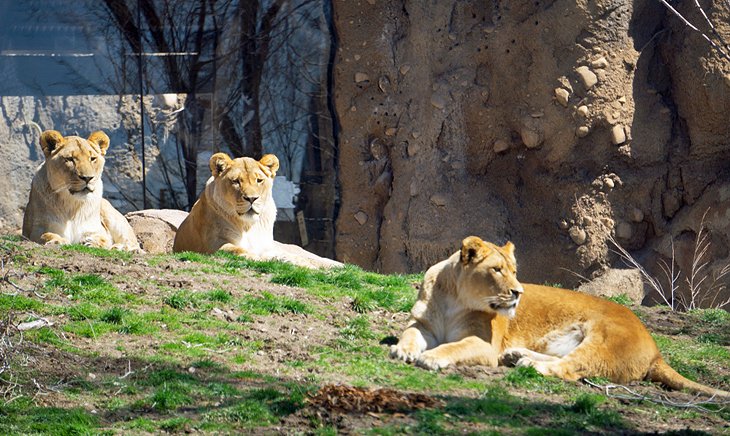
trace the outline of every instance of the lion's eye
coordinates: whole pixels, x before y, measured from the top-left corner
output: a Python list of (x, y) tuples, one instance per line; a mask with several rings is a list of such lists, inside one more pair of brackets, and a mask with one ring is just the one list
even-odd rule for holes
[(91, 156), (90, 159), (91, 162), (95, 162), (97, 161), (97, 157), (95, 156)]
[(240, 186), (240, 182), (236, 180), (237, 181), (233, 181), (232, 184), (235, 188), (236, 186), (236, 188)]
[(257, 178), (256, 181), (257, 184), (259, 184), (263, 183), (264, 180), (260, 178)]
[(73, 157), (67, 157), (63, 159), (66, 161), (64, 162), (69, 163), (73, 163), (74, 161)]
[(495, 267), (494, 269), (493, 267), (493, 271), (496, 273), (501, 274), (501, 268), (497, 267)]

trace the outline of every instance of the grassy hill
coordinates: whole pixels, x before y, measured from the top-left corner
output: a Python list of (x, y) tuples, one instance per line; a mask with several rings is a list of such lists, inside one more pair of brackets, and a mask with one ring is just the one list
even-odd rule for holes
[[(575, 384), (540, 376), (531, 369), (470, 367), (431, 372), (389, 359), (388, 350), (405, 325), (421, 276), (379, 275), (352, 266), (327, 272), (311, 271), (276, 262), (254, 262), (221, 254), (209, 256), (188, 253), (162, 256), (140, 255), (75, 246), (47, 248), (8, 235), (0, 239), (0, 428), (1, 434), (140, 434), (161, 432), (355, 434), (438, 433), (560, 434), (665, 432), (712, 433), (729, 432), (730, 407), (699, 403), (692, 395), (665, 391), (648, 383), (611, 388), (604, 379)], [(648, 325), (668, 361), (684, 375), (718, 388), (730, 389), (730, 317), (726, 311), (708, 310), (677, 314), (660, 307), (633, 308)]]

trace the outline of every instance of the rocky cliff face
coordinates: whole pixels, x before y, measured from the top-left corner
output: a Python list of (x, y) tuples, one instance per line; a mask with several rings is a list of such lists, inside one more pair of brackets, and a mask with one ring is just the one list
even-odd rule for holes
[[(669, 241), (674, 241), (678, 260), (691, 249), (704, 211), (711, 208), (705, 221), (712, 243), (710, 254), (716, 266), (727, 262), (727, 239), (730, 232), (730, 122), (730, 64), (657, 1), (517, 1), (503, 2), (334, 0), (338, 45), (335, 72), (335, 104), (340, 125), (339, 154), (342, 204), (337, 225), (337, 254), (340, 259), (387, 272), (421, 270), (455, 250), (462, 238), (473, 233), (497, 242), (515, 241), (523, 280), (574, 285), (580, 276), (589, 277), (618, 262), (606, 238), (611, 235), (650, 267), (671, 254)], [(703, 7), (722, 35), (730, 38), (728, 12), (703, 1)], [(679, 10), (694, 23), (704, 23), (691, 1)]]

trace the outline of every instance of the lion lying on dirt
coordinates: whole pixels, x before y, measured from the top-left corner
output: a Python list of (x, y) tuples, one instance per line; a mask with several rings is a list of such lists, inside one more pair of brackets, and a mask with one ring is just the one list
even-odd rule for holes
[(191, 251), (209, 254), (221, 250), (256, 260), (278, 259), (302, 266), (315, 268), (341, 266), (341, 263), (314, 255), (296, 246), (277, 243), (273, 237), (273, 233), (277, 210), (272, 193), (274, 179), (279, 166), (279, 159), (272, 154), (265, 155), (259, 161), (246, 157), (231, 159), (226, 153), (216, 153), (211, 158), (209, 163), (212, 174), (199, 198), (177, 231), (173, 246), (173, 252)]
[(24, 215), (22, 234), (32, 241), (45, 244), (61, 244), (78, 243), (94, 247), (139, 251), (140, 247), (132, 228), (126, 219), (106, 200), (102, 198), (103, 190), (102, 174), (105, 161), (104, 156), (109, 145), (109, 137), (102, 131), (93, 132), (87, 139), (76, 136), (63, 137), (58, 131), (48, 130), (41, 134), (40, 142), (46, 160), (38, 169), (32, 181), (29, 199)]
[(641, 379), (659, 382), (673, 389), (685, 389), (728, 398), (730, 393), (705, 386), (686, 379), (665, 363), (654, 341), (639, 319), (627, 308), (603, 299), (563, 289), (520, 283), (516, 277), (516, 262), (512, 242), (500, 247), (472, 236), (463, 240), (461, 250), (430, 268), (426, 273), (417, 301), (411, 311), (411, 321), (397, 344), (391, 347), (391, 356), (430, 369), (438, 369), (453, 365), (505, 365), (532, 366), (541, 374), (573, 381), (588, 377), (604, 377), (618, 384)]

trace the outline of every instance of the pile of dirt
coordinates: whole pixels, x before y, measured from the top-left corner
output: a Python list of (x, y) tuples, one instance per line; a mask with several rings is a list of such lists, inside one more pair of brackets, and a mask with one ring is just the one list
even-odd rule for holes
[(364, 413), (403, 412), (438, 407), (443, 404), (439, 399), (423, 394), (409, 393), (386, 388), (379, 389), (355, 387), (344, 385), (334, 385), (330, 384), (323, 386), (313, 395), (309, 398), (308, 403), (315, 408), (321, 408), (330, 412), (341, 413)]

